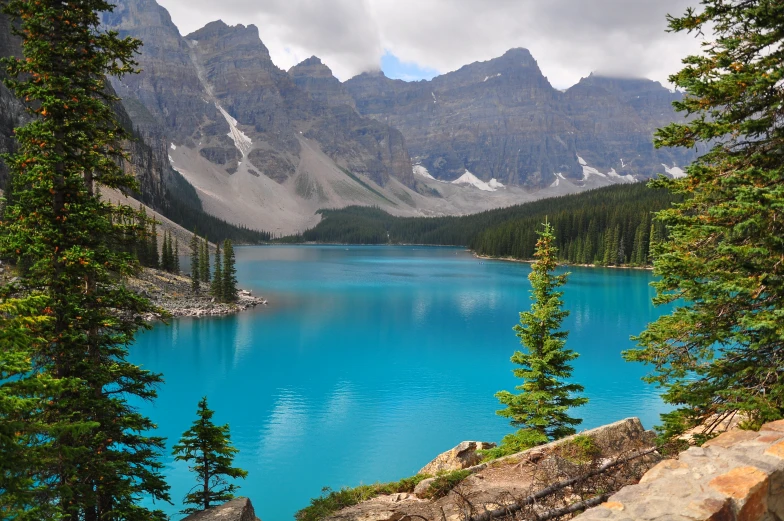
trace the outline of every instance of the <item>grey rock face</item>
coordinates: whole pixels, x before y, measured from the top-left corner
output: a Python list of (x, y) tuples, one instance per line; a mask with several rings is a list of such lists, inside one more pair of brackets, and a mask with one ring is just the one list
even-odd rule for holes
[(103, 18), (104, 25), (119, 32), (121, 36), (130, 36), (140, 39), (143, 43), (139, 63), (142, 70), (139, 74), (128, 75), (112, 83), (122, 99), (136, 99), (165, 129), (174, 142), (182, 143), (201, 127), (210, 123), (216, 125), (214, 133), (225, 135), (229, 130), (228, 125), (218, 112), (214, 105), (210, 103), (191, 59), (189, 47), (171, 20), (169, 13), (153, 0), (129, 0), (118, 4), (111, 13), (104, 13)]
[(356, 105), (354, 100), (341, 83), (333, 74), (330, 68), (323, 64), (318, 57), (313, 56), (289, 69), (288, 74), (299, 88), (309, 93), (313, 99), (330, 107), (335, 107), (347, 105), (356, 110)]
[[(169, 187), (176, 184), (178, 174), (171, 169), (168, 163), (166, 150), (168, 145), (165, 135), (144, 106), (133, 100), (126, 104), (117, 104), (114, 108), (118, 121), (131, 135), (132, 139), (124, 144), (130, 160), (124, 163), (125, 170), (134, 174), (139, 185), (140, 200), (160, 210), (165, 208), (170, 197)], [(22, 104), (4, 85), (0, 84), (0, 153), (14, 150), (15, 144), (13, 129), (29, 121), (29, 117)], [(19, 39), (12, 35), (7, 16), (0, 14), (0, 57), (21, 56), (21, 47)], [(4, 185), (7, 175), (5, 164), (0, 161), (0, 188)]]
[(681, 95), (669, 91), (656, 82), (643, 79), (617, 79), (591, 75), (566, 91), (563, 96), (564, 110), (575, 128), (574, 141), (577, 152), (590, 165), (605, 171), (613, 168), (620, 174), (630, 173), (650, 177), (662, 172), (662, 164), (684, 166), (694, 159), (693, 153), (682, 149), (655, 149), (652, 145), (653, 131), (680, 117), (672, 109), (672, 102), (680, 99)]
[(656, 83), (645, 80), (613, 80), (591, 77), (564, 93), (551, 87), (528, 50), (512, 49), (499, 58), (471, 64), (429, 81), (407, 82), (389, 79), (381, 73), (364, 73), (343, 83), (355, 101), (358, 112), (389, 124), (403, 133), (413, 157), (438, 179), (453, 180), (468, 170), (484, 181), (495, 178), (506, 184), (540, 187), (552, 184), (556, 172), (577, 180), (583, 175), (578, 155), (592, 166), (607, 171), (613, 167), (618, 174), (645, 177), (664, 170), (660, 163), (684, 165), (692, 158), (690, 154), (654, 150), (652, 140), (654, 129), (676, 118), (670, 103), (679, 97)]
[[(253, 154), (250, 158), (255, 169), (280, 182), (285, 182), (295, 171), (299, 161), (301, 136), (314, 139), (337, 164), (357, 174), (363, 174), (383, 185), (391, 175), (413, 185), (410, 161), (402, 135), (384, 125), (353, 112), (346, 114), (338, 96), (312, 96), (298, 86), (289, 74), (274, 65), (256, 27), (239, 25), (231, 27), (218, 20), (183, 38), (172, 23), (168, 13), (153, 0), (129, 0), (103, 19), (107, 26), (145, 41), (139, 61), (144, 72), (115, 85), (122, 97), (137, 100), (166, 131), (175, 143), (198, 149), (203, 156), (230, 172), (236, 169), (241, 158), (234, 155), (235, 144), (227, 137), (230, 127), (222, 109), (252, 141)], [(342, 101), (354, 104), (344, 91)], [(337, 94), (342, 88), (337, 81)]]

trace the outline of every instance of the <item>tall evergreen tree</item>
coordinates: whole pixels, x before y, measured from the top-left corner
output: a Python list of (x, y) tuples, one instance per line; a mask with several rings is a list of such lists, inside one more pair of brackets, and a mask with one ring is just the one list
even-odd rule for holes
[(231, 445), (229, 425), (216, 426), (212, 420), (214, 412), (208, 408), (207, 398), (203, 397), (199, 402), (197, 412), (198, 418), (188, 430), (184, 432), (178, 444), (174, 445), (173, 452), (176, 461), (184, 461), (193, 465), (188, 468), (196, 473), (197, 485), (184, 498), (184, 505), (195, 505), (184, 509), (182, 513), (189, 514), (208, 509), (216, 504), (231, 500), (239, 486), (228, 482), (226, 478), (246, 478), (247, 471), (232, 466), (234, 457), (240, 451)]
[(510, 360), (521, 367), (513, 370), (514, 374), (524, 382), (515, 389), (521, 391), (518, 395), (503, 390), (495, 395), (505, 408), (496, 413), (511, 419), (511, 425), (521, 428), (516, 434), (505, 437), (501, 444), (513, 445), (520, 450), (572, 434), (582, 420), (568, 415), (568, 409), (586, 404), (587, 398), (575, 396), (583, 391), (582, 385), (565, 382), (571, 377), (572, 369), (570, 362), (578, 357), (577, 353), (564, 347), (568, 332), (559, 330), (563, 320), (570, 313), (563, 309), (562, 292), (556, 290), (566, 282), (568, 274), (554, 275), (557, 264), (557, 251), (553, 244), (555, 239), (550, 223), (546, 223), (539, 235), (535, 254), (536, 260), (533, 264), (529, 279), (532, 285), (531, 298), (533, 302), (529, 311), (520, 313), (520, 324), (513, 327), (525, 351), (516, 351)]
[(657, 231), (655, 221), (651, 225), (649, 233), (649, 239), (648, 258), (647, 260), (650, 265), (653, 261), (653, 255), (656, 249), (658, 242)]
[(164, 251), (166, 258), (166, 267), (165, 269), (169, 272), (174, 272), (175, 270), (174, 254), (172, 240), (172, 235), (168, 230), (165, 237), (165, 251)]
[(206, 284), (210, 283), (211, 277), (209, 244), (207, 239), (203, 238), (201, 243), (200, 260), (200, 267), (201, 281)]
[(142, 231), (142, 234), (137, 234), (135, 242), (136, 256), (142, 266), (150, 266), (150, 254), (148, 232), (149, 219), (146, 212), (146, 209), (140, 202), (139, 207), (139, 212), (136, 217), (139, 223), (139, 227)]
[(224, 300), (223, 284), (224, 282), (223, 278), (221, 254), (220, 243), (216, 243), (215, 264), (215, 268), (210, 291), (212, 296), (216, 299), (221, 302)]
[(223, 274), (222, 294), (224, 302), (236, 302), (238, 298), (238, 294), (235, 261), (235, 256), (231, 239), (226, 239), (224, 242)]
[(160, 261), (157, 226), (157, 222), (153, 217), (151, 220), (150, 230), (148, 240), (148, 256), (149, 262), (148, 266), (157, 269), (160, 267)]
[(201, 241), (195, 232), (191, 238), (190, 247), (192, 292), (199, 292), (202, 277), (201, 274), (201, 258), (202, 256)]
[(180, 257), (179, 248), (179, 243), (177, 238), (175, 238), (175, 243), (173, 257), (173, 270), (175, 274), (180, 274), (180, 268), (179, 255)]
[(751, 427), (784, 415), (784, 226), (780, 211), (784, 206), (784, 128), (781, 124), (784, 70), (784, 3), (772, 0), (703, 0), (699, 8), (691, 8), (682, 16), (668, 18), (673, 32), (711, 32), (710, 42), (703, 45), (703, 55), (686, 57), (683, 69), (669, 79), (687, 94), (674, 106), (691, 117), (687, 123), (674, 123), (656, 132), (656, 146), (694, 147), (701, 142), (711, 149), (687, 168), (687, 177), (654, 182), (686, 198), (656, 216), (669, 228), (669, 239), (656, 246), (654, 270), (658, 274), (656, 304), (673, 304), (675, 310), (652, 323), (637, 339), (639, 348), (626, 353), (627, 359), (652, 364), (654, 371), (647, 380), (664, 387), (664, 400), (677, 408), (664, 415), (664, 435), (674, 435), (697, 425), (704, 425), (707, 436), (719, 421), (740, 411)]
[(62, 519), (67, 521), (164, 520), (164, 514), (139, 503), (140, 496), (169, 500), (157, 456), (164, 446), (161, 439), (146, 434), (156, 427), (127, 401), (152, 399), (161, 378), (127, 361), (127, 349), (139, 327), (147, 327), (140, 315), (156, 310), (147, 300), (126, 288), (121, 280), (139, 267), (121, 247), (130, 235), (138, 239), (145, 233), (132, 207), (113, 205), (97, 197), (97, 184), (119, 190), (137, 189), (132, 177), (125, 174), (118, 161), (123, 155), (120, 140), (126, 137), (109, 104), (119, 100), (108, 93), (107, 76), (132, 72), (139, 41), (101, 30), (99, 13), (113, 9), (106, 1), (7, 0), (3, 10), (19, 22), (14, 30), (22, 39), (24, 57), (5, 60), (8, 73), (7, 85), (26, 105), (32, 121), (16, 130), (19, 151), (4, 158), (11, 172), (10, 199), (0, 231), (0, 256), (22, 262), (19, 281), (2, 294), (2, 305), (7, 305), (14, 294), (25, 302), (41, 298), (41, 312), (48, 320), (36, 326), (36, 342), (22, 345), (2, 341), (3, 358), (23, 355), (41, 378), (53, 380), (53, 387), (32, 392), (15, 386), (32, 374), (22, 366), (10, 379), (0, 378), (3, 396), (32, 401), (32, 414), (19, 418), (20, 435), (11, 445), (21, 443), (30, 456), (12, 461), (12, 475), (27, 477), (27, 482), (15, 481), (13, 490), (3, 489), (1, 502), (18, 506), (17, 519)]

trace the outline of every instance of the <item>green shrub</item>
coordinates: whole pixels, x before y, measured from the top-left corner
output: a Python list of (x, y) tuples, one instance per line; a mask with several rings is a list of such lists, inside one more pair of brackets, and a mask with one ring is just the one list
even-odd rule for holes
[(399, 482), (381, 483), (370, 485), (363, 485), (353, 488), (345, 487), (335, 492), (328, 487), (322, 488), (322, 496), (311, 499), (311, 504), (297, 512), (295, 516), (297, 521), (319, 521), (344, 508), (352, 506), (380, 495), (385, 495), (399, 493), (411, 493), (419, 482), (432, 476), (428, 475), (417, 475), (400, 480)]
[(567, 441), (558, 447), (559, 455), (567, 460), (577, 464), (584, 464), (593, 460), (601, 455), (601, 450), (592, 437), (584, 435), (578, 435)]
[(476, 453), (483, 457), (483, 461), (490, 461), (505, 456), (517, 453), (549, 442), (549, 439), (543, 434), (537, 431), (529, 429), (521, 429), (514, 433), (505, 436), (497, 447), (490, 449), (478, 451)]
[(446, 496), (451, 490), (472, 473), (468, 470), (457, 470), (451, 472), (437, 475), (425, 494), (425, 498), (436, 499)]

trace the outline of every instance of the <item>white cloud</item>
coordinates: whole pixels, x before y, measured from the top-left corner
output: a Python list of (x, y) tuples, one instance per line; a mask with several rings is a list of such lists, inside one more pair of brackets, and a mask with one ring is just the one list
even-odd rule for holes
[(169, 12), (184, 35), (218, 18), (230, 24), (255, 24), (275, 63), (285, 69), (312, 55), (317, 55), (343, 80), (365, 70), (377, 69), (385, 48), (402, 60), (443, 72), (454, 70), (465, 64), (497, 57), (513, 46), (528, 48), (551, 83), (558, 88), (568, 87), (593, 71), (615, 75), (647, 77), (665, 83), (668, 75), (678, 70), (683, 56), (698, 51), (699, 44), (692, 36), (665, 33), (667, 14), (681, 14), (694, 0), (329, 0), (221, 0), (158, 0)]

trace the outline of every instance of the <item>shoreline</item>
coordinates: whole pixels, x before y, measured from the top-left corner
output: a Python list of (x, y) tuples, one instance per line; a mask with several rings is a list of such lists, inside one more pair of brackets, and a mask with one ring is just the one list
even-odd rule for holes
[[(650, 266), (600, 266), (593, 264), (581, 264), (559, 263), (559, 267), (563, 266), (567, 267), (569, 266), (591, 268), (621, 269), (638, 270), (645, 270), (652, 271), (654, 267)], [(480, 255), (470, 250), (466, 251), (471, 251), (474, 258), (485, 260), (494, 260), (507, 262), (526, 263), (530, 264), (536, 261), (532, 259), (519, 259), (512, 257), (497, 257), (482, 255)]]
[[(166, 318), (195, 317), (214, 317), (235, 314), (262, 305), (267, 305), (267, 298), (253, 296), (249, 290), (239, 289), (238, 301), (234, 303), (225, 303), (215, 302), (214, 297), (206, 294), (206, 290), (197, 294), (191, 293), (191, 281), (190, 277), (149, 268), (145, 268), (135, 277), (128, 279), (128, 285), (135, 292), (147, 298), (156, 306), (168, 313)], [(147, 313), (143, 315), (145, 321), (151, 322), (163, 318), (161, 313)]]

